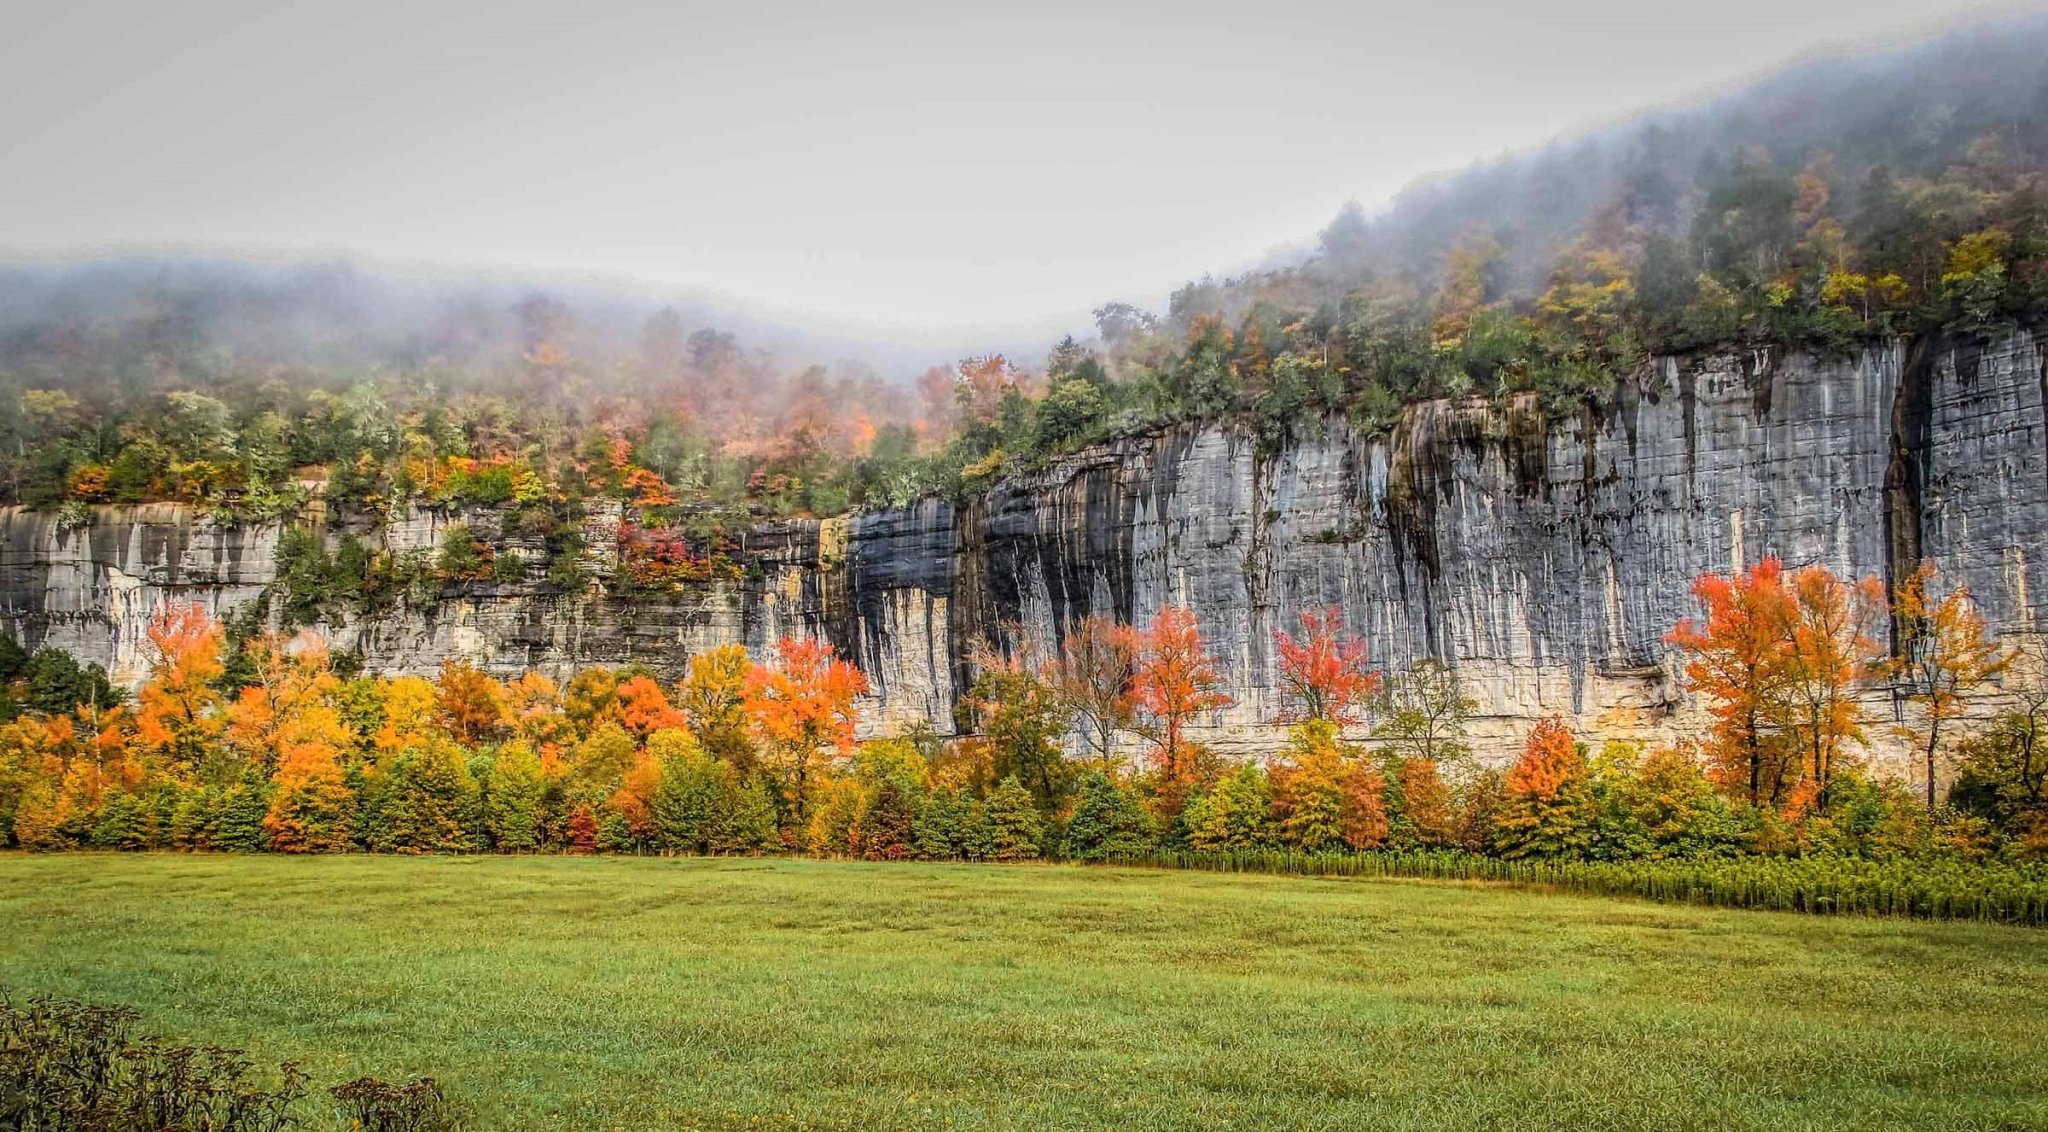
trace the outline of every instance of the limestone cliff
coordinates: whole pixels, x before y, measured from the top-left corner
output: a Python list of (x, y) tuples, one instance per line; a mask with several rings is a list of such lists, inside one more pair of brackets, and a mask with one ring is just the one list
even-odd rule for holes
[[(1300, 612), (1337, 605), (1387, 666), (1435, 655), (1454, 664), (1481, 705), (1480, 740), (1498, 751), (1537, 716), (1562, 711), (1592, 736), (1653, 736), (1696, 724), (1660, 641), (1679, 617), (1695, 612), (1689, 579), (1767, 555), (1890, 580), (1923, 556), (1970, 587), (2000, 632), (2031, 635), (2041, 612), (2038, 541), (2048, 529), (2048, 377), (2034, 334), (2019, 332), (1985, 341), (1930, 338), (1872, 348), (1849, 360), (1764, 351), (1659, 362), (1623, 385), (1612, 411), (1548, 423), (1529, 401), (1412, 405), (1390, 437), (1359, 437), (1340, 420), (1316, 422), (1278, 453), (1227, 426), (1187, 426), (1082, 451), (957, 507), (941, 500), (829, 521), (761, 524), (744, 537), (745, 581), (708, 586), (654, 603), (551, 591), (537, 583), (451, 587), (438, 601), (369, 622), (327, 627), (375, 671), (432, 671), (445, 657), (468, 657), (501, 672), (640, 661), (672, 674), (701, 648), (735, 640), (762, 651), (783, 633), (822, 634), (869, 673), (873, 730), (926, 718), (947, 730), (972, 641), (1045, 633), (1097, 609), (1142, 622), (1169, 601), (1195, 609), (1239, 700), (1213, 722), (1210, 738), (1243, 751), (1273, 742), (1273, 629), (1295, 627)], [(89, 528), (66, 531), (52, 514), (0, 511), (0, 617), (25, 645), (59, 644), (132, 680), (142, 673), (141, 629), (157, 603), (196, 599), (220, 611), (255, 597), (271, 579), (277, 529), (217, 526), (181, 507), (105, 508)], [(434, 545), (444, 524), (461, 521), (490, 537), (496, 517), (420, 512), (370, 533), (394, 549)], [(592, 571), (602, 579), (616, 514), (591, 518)]]

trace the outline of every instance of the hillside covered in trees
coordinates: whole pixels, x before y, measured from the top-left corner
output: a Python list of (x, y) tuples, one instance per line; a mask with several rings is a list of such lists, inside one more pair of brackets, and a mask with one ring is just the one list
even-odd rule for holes
[(1298, 264), (1181, 287), (1162, 313), (1107, 303), (1089, 340), (1065, 339), (1039, 363), (985, 355), (915, 375), (792, 362), (742, 340), (707, 310), (637, 307), (593, 295), (395, 282), (341, 268), (159, 262), (8, 268), (0, 283), (0, 500), (40, 507), (181, 499), (234, 519), (294, 512), (321, 483), (332, 504), (376, 515), (411, 504), (503, 503), (530, 529), (560, 535), (587, 499), (623, 500), (651, 531), (674, 531), (695, 558), (715, 558), (723, 533), (750, 517), (834, 514), (935, 493), (963, 495), (1066, 449), (1188, 418), (1241, 420), (1270, 446), (1339, 412), (1368, 433), (1394, 428), (1405, 405), (1431, 398), (1535, 393), (1553, 418), (1599, 411), (1652, 355), (1765, 344), (1830, 353), (1899, 334), (1966, 333), (2034, 321), (2048, 302), (2043, 174), (2048, 170), (2048, 20), (2030, 19), (1968, 30), (1888, 54), (1819, 58), (1699, 107), (1654, 114), (1414, 186), (1377, 215), (1347, 206)]

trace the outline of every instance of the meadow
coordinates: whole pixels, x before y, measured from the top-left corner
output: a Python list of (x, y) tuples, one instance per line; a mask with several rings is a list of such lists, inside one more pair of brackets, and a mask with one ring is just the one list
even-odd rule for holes
[(782, 859), (97, 855), (0, 856), (0, 988), (135, 1006), (146, 1028), (176, 1039), (241, 1046), (266, 1063), (296, 1057), (317, 1080), (432, 1075), (473, 1109), (478, 1128), (1611, 1128), (2048, 1128), (2048, 931), (1986, 924), (1827, 917), (1656, 904), (1472, 883), (1251, 875), (1099, 867), (872, 864)]

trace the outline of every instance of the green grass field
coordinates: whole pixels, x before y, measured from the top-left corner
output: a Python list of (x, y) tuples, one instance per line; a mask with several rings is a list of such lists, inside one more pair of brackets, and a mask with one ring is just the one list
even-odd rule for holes
[(1708, 910), (1449, 884), (1092, 869), (724, 860), (70, 855), (0, 858), (0, 987), (134, 1005), (165, 1036), (245, 1047), (265, 1061), (298, 1056), (323, 1084), (359, 1074), (436, 1076), (490, 1128), (809, 1127), (1149, 1128), (2047, 1128), (2048, 932), (2018, 928)]

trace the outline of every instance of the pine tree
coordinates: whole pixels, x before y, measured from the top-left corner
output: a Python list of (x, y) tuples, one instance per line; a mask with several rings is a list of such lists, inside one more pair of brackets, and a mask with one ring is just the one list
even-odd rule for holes
[(214, 828), (219, 816), (220, 793), (210, 787), (187, 787), (179, 792), (179, 801), (173, 812), (169, 827), (171, 847), (185, 850), (200, 850), (213, 848)]
[(962, 858), (973, 861), (994, 860), (997, 848), (994, 826), (988, 802), (973, 799), (968, 804), (961, 818), (959, 838), (960, 851)]
[(925, 860), (948, 860), (964, 856), (963, 827), (969, 808), (969, 802), (957, 792), (949, 788), (939, 787), (930, 792), (913, 820), (913, 835), (918, 857)]
[(1136, 797), (1121, 788), (1103, 772), (1088, 773), (1081, 783), (1075, 809), (1064, 833), (1063, 852), (1073, 859), (1095, 860), (1142, 855), (1153, 850), (1157, 841), (1156, 827)]
[(147, 847), (147, 826), (146, 813), (139, 799), (125, 791), (113, 791), (104, 796), (92, 826), (89, 842), (92, 848), (114, 850), (139, 850)]
[(1044, 821), (1033, 801), (1031, 793), (1014, 777), (1005, 779), (987, 800), (985, 812), (989, 829), (990, 859), (1008, 861), (1034, 859), (1040, 855), (1040, 841), (1044, 835)]
[(914, 813), (911, 795), (895, 777), (884, 777), (875, 789), (860, 820), (860, 850), (863, 858), (879, 860), (903, 860), (915, 855)]
[(260, 852), (269, 848), (269, 838), (263, 828), (269, 805), (268, 785), (253, 776), (229, 788), (218, 817), (213, 843), (214, 848), (238, 852)]

